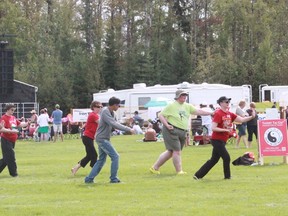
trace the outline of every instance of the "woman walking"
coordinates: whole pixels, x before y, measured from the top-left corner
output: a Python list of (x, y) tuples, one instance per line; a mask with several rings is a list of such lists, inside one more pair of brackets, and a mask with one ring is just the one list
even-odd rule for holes
[(247, 117), (242, 117), (235, 114), (229, 111), (229, 106), (231, 98), (223, 96), (216, 100), (220, 107), (220, 108), (215, 111), (212, 123), (212, 136), (211, 143), (213, 147), (212, 154), (211, 158), (196, 172), (193, 178), (196, 180), (203, 178), (218, 162), (221, 157), (223, 162), (224, 179), (231, 179), (230, 166), (230, 156), (226, 148), (226, 141), (228, 140), (231, 129), (232, 131), (233, 122), (236, 121), (241, 123), (246, 122), (255, 118), (255, 110), (252, 110), (251, 116)]
[(102, 107), (103, 107), (101, 103), (97, 101), (92, 101), (90, 107), (92, 111), (88, 116), (87, 121), (85, 125), (85, 129), (82, 137), (82, 141), (85, 147), (86, 152), (86, 156), (77, 163), (71, 170), (71, 171), (74, 176), (79, 169), (81, 167), (85, 168), (84, 167), (89, 163), (90, 160), (90, 167), (93, 167), (97, 160), (98, 155), (94, 145), (94, 141), (99, 122), (99, 113)]

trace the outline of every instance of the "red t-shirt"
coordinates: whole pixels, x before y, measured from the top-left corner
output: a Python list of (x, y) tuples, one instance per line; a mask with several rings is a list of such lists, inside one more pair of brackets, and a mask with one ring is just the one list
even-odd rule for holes
[[(5, 114), (1, 117), (1, 122), (4, 121), (4, 127), (7, 129), (16, 129), (17, 127), (21, 122), (18, 120), (17, 120), (15, 116), (9, 116)], [(18, 138), (18, 134), (16, 133), (2, 133), (1, 136), (2, 137), (11, 142), (16, 142), (17, 138)]]
[(84, 136), (88, 137), (92, 139), (96, 138), (95, 137), (96, 131), (98, 127), (98, 123), (97, 125), (96, 121), (99, 120), (99, 115), (93, 112), (91, 112), (88, 116), (87, 121), (85, 125), (85, 127)]
[[(218, 126), (216, 127), (222, 128), (229, 129), (233, 127), (233, 122), (237, 117), (237, 115), (231, 112), (224, 112), (223, 110), (219, 109), (215, 111), (213, 119), (213, 122), (218, 123)], [(215, 132), (213, 131), (212, 135), (212, 139), (221, 140), (225, 141), (226, 142), (229, 138), (229, 132)]]

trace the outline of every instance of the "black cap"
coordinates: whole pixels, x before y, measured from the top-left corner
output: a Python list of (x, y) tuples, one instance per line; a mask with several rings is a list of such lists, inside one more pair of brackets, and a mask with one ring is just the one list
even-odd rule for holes
[(218, 104), (220, 105), (221, 102), (225, 101), (229, 101), (232, 99), (230, 98), (225, 97), (227, 96), (224, 96), (220, 97), (217, 101)]

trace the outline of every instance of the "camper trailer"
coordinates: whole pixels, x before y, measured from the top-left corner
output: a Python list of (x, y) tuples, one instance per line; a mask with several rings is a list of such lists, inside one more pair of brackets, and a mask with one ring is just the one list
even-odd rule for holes
[[(220, 84), (210, 84), (206, 83), (198, 84), (193, 84), (186, 82), (174, 85), (161, 85), (147, 86), (143, 83), (134, 84), (132, 89), (116, 90), (110, 89), (93, 94), (93, 99), (102, 102), (104, 106), (108, 104), (108, 101), (113, 95), (121, 100), (121, 106), (118, 112), (118, 120), (124, 120), (133, 116), (134, 111), (138, 111), (141, 117), (146, 120), (150, 119), (154, 119), (157, 117), (157, 113), (163, 109), (168, 103), (174, 100), (176, 89), (185, 89), (189, 94), (187, 102), (192, 104), (198, 106), (205, 101), (204, 103), (216, 105), (216, 102), (219, 97), (224, 95), (232, 98), (231, 102), (232, 108), (236, 107), (239, 101), (244, 99), (249, 104), (252, 99), (252, 93), (251, 86), (247, 85), (239, 86), (232, 86)], [(156, 101), (153, 105), (149, 106), (147, 102)]]
[[(266, 101), (281, 103), (282, 104), (284, 100), (285, 101), (287, 100), (288, 90), (288, 86), (270, 86), (266, 84), (262, 84), (260, 85), (259, 86), (259, 101), (263, 102)], [(288, 105), (286, 102), (285, 105), (287, 104)]]

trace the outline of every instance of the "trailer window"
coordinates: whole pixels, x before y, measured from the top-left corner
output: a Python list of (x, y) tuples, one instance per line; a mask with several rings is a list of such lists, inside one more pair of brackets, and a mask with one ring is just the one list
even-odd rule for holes
[(271, 91), (269, 90), (265, 90), (264, 93), (264, 99), (261, 100), (265, 101), (271, 101)]
[(146, 110), (149, 108), (146, 108), (143, 106), (151, 100), (151, 97), (139, 97), (138, 100), (138, 106), (139, 110)]

